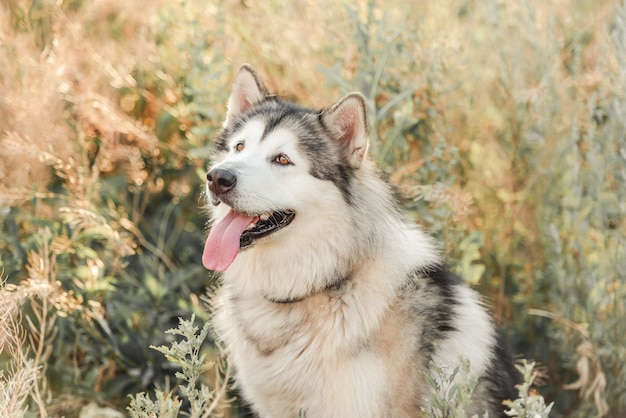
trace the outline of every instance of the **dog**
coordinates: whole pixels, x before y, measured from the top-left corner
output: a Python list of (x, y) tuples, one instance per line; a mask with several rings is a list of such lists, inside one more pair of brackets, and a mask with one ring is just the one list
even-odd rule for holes
[(469, 376), (477, 380), (468, 413), (504, 417), (503, 399), (515, 399), (516, 372), (503, 340), (475, 292), (447, 269), (436, 241), (401, 213), (393, 199), (393, 191), (368, 155), (368, 124), (365, 98), (357, 93), (349, 94), (327, 109), (317, 111), (270, 96), (254, 68), (244, 64), (236, 74), (221, 132), (216, 137), (214, 155), (207, 176), (207, 198), (213, 222), (201, 258), (206, 269), (221, 272), (222, 283), (212, 301), (214, 327), (232, 365), (244, 398), (259, 417), (289, 418), (302, 414), (310, 418), (418, 417), (428, 408), (433, 384), (426, 377), (431, 364), (440, 364), (453, 371), (469, 360)]

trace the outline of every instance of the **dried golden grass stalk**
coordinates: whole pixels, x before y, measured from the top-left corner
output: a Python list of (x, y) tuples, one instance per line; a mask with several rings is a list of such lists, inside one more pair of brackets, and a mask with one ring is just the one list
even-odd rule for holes
[(562, 386), (566, 390), (578, 390), (584, 398), (588, 398), (593, 394), (593, 400), (598, 412), (595, 418), (600, 418), (606, 415), (609, 411), (609, 407), (604, 398), (607, 383), (606, 376), (603, 371), (601, 362), (599, 360), (594, 347), (590, 341), (585, 341), (577, 346), (576, 351), (579, 357), (576, 365), (576, 369), (580, 377), (575, 382)]
[[(82, 297), (64, 289), (57, 279), (56, 260), (59, 248), (66, 244), (61, 241), (54, 239), (50, 230), (43, 229), (37, 232), (41, 238), (39, 249), (28, 254), (27, 272), (28, 277), (17, 284), (8, 284), (3, 281), (0, 285), (0, 352), (8, 355), (11, 372), (5, 375), (0, 372), (0, 416), (15, 417), (23, 416), (27, 409), (25, 403), (29, 395), (38, 407), (39, 416), (47, 417), (46, 406), (47, 384), (41, 372), (52, 352), (51, 340), (56, 337), (55, 317), (77, 314), (90, 319), (102, 319), (104, 312), (103, 308), (96, 300), (84, 305)], [(32, 314), (22, 319), (22, 306), (29, 301)]]
[(0, 373), (0, 417), (19, 417), (24, 415), (27, 408), (25, 404), (27, 398), (30, 393), (34, 393), (33, 399), (44, 412), (41, 416), (45, 416), (45, 409), (41, 400), (37, 386), (40, 379), (40, 366), (36, 360), (27, 357), (23, 348), (26, 340), (25, 332), (20, 323), (21, 314), (20, 309), (26, 299), (47, 293), (46, 287), (28, 285), (22, 286), (8, 285), (3, 282), (0, 286), (0, 353), (8, 354), (9, 360), (8, 374)]
[(118, 139), (120, 134), (125, 135), (125, 140), (134, 144), (149, 155), (156, 149), (158, 141), (154, 135), (150, 133), (137, 121), (131, 118), (119, 109), (117, 105), (111, 100), (104, 96), (95, 92), (89, 92), (71, 99), (77, 107), (78, 115), (85, 122), (89, 124), (105, 139), (110, 140), (114, 138)]
[(537, 309), (528, 309), (529, 314), (552, 319), (580, 333), (584, 340), (576, 347), (576, 352), (579, 357), (577, 362), (576, 369), (579, 375), (579, 379), (569, 384), (564, 385), (562, 389), (569, 390), (578, 390), (584, 398), (588, 398), (593, 395), (594, 403), (598, 412), (595, 418), (600, 418), (606, 415), (609, 411), (609, 407), (604, 397), (604, 393), (606, 389), (607, 381), (600, 361), (593, 343), (591, 342), (589, 333), (585, 324), (578, 324), (560, 315), (548, 311)]
[(22, 362), (12, 365), (17, 368), (14, 372), (6, 376), (0, 372), (0, 416), (8, 418), (20, 417), (24, 416), (27, 410), (26, 401), (30, 392), (34, 390), (39, 377), (39, 368), (32, 359), (21, 358)]
[[(123, 87), (137, 87), (132, 74), (141, 63), (154, 61), (155, 47), (153, 40), (152, 17), (154, 13), (145, 13), (147, 8), (155, 13), (161, 2), (154, 2), (149, 5), (111, 1), (95, 2), (73, 11), (64, 11), (61, 3), (43, 2), (36, 11), (37, 16), (28, 16), (27, 23), (40, 17), (51, 23), (47, 33), (47, 43), (42, 51), (35, 27), (17, 28), (15, 21), (22, 12), (30, 7), (29, 3), (18, 0), (0, 12), (0, 89), (3, 93), (0, 102), (0, 183), (18, 189), (44, 190), (51, 178), (49, 166), (53, 167), (57, 175), (64, 179), (73, 193), (82, 193), (97, 181), (99, 170), (110, 171), (120, 162), (127, 161), (131, 179), (136, 184), (142, 184), (148, 179), (141, 155), (154, 156), (158, 141), (145, 127), (122, 112), (114, 99), (114, 90)], [(122, 45), (107, 36), (93, 36), (93, 30), (112, 30), (106, 25), (102, 26), (109, 16), (123, 16), (124, 29), (138, 33)], [(92, 139), (89, 133), (96, 133), (102, 142), (103, 155), (94, 165), (82, 154), (81, 142)]]

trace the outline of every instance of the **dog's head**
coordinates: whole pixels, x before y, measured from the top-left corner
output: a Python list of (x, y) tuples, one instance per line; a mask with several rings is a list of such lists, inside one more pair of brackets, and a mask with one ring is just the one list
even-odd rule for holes
[(225, 271), (240, 251), (256, 245), (274, 245), (281, 235), (296, 234), (302, 239), (310, 231), (326, 228), (325, 234), (333, 234), (333, 222), (342, 222), (341, 212), (349, 209), (352, 197), (350, 186), (356, 171), (360, 168), (366, 156), (368, 145), (368, 131), (364, 98), (358, 93), (350, 94), (328, 109), (317, 111), (281, 101), (268, 93), (255, 71), (247, 64), (238, 70), (228, 104), (228, 112), (221, 132), (216, 142), (216, 152), (207, 176), (207, 193), (213, 206), (213, 225), (204, 249), (203, 262), (206, 268), (217, 271)]

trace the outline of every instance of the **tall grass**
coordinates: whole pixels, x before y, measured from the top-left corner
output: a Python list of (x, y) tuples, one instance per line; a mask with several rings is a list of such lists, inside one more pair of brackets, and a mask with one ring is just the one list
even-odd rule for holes
[[(516, 355), (539, 360), (548, 376), (540, 391), (558, 415), (621, 417), (626, 413), (625, 260), (626, 145), (624, 137), (626, 70), (626, 10), (618, 1), (566, 0), (560, 2), (447, 0), (416, 5), (409, 10), (402, 2), (271, 2), (263, 4), (225, 0), (214, 2), (69, 1), (65, 2), (14, 0), (0, 4), (0, 252), (4, 281), (1, 289), (0, 360), (5, 371), (0, 377), (1, 410), (14, 417), (26, 414), (74, 416), (93, 407), (124, 411), (132, 393), (175, 385), (180, 367), (149, 347), (173, 343), (173, 336), (163, 332), (178, 325), (178, 317), (209, 319), (200, 297), (215, 279), (203, 270), (199, 261), (205, 226), (200, 194), (211, 137), (220, 124), (234, 68), (248, 61), (262, 72), (271, 90), (314, 107), (327, 106), (348, 90), (359, 90), (368, 98), (374, 152), (410, 213), (443, 241), (453, 268), (491, 300), (496, 320), (506, 329)], [(218, 356), (210, 338), (202, 346), (209, 357)]]

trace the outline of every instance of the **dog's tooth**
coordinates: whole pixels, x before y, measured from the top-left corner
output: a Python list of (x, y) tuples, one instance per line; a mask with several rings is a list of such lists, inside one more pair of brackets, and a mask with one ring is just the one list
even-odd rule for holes
[(260, 215), (260, 220), (265, 221), (267, 221), (269, 219), (270, 215), (269, 211), (268, 213), (263, 213), (265, 214)]

